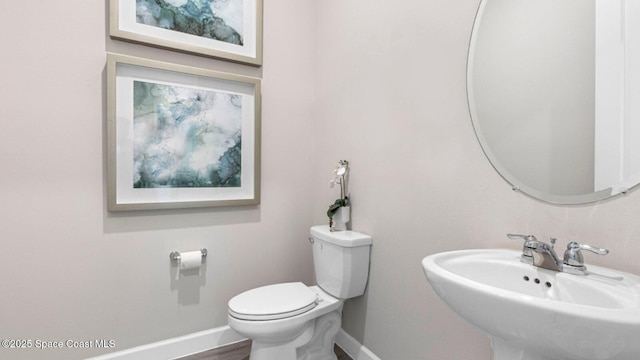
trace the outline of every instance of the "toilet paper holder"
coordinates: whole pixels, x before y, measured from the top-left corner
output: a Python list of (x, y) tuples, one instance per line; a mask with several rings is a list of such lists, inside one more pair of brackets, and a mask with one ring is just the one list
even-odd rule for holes
[[(173, 261), (178, 261), (181, 259), (181, 255), (180, 252), (176, 251), (174, 251), (169, 254), (169, 258)], [(203, 248), (199, 250), (201, 251), (202, 257), (206, 257), (208, 253), (206, 248)]]

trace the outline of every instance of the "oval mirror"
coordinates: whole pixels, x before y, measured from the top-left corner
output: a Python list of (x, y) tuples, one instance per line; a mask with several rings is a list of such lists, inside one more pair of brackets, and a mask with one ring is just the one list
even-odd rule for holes
[(470, 41), (467, 74), (468, 101), (473, 125), (484, 152), (494, 167), (514, 188), (543, 201), (559, 204), (577, 204), (597, 201), (625, 192), (640, 182), (640, 1), (607, 0), (481, 0)]

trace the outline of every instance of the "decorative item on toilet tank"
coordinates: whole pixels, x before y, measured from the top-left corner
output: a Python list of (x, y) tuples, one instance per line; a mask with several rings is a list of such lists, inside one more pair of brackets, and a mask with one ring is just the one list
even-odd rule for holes
[(340, 160), (333, 172), (334, 175), (329, 184), (332, 189), (337, 183), (340, 187), (340, 196), (334, 203), (330, 205), (326, 215), (329, 217), (329, 224), (331, 231), (340, 231), (347, 230), (347, 226), (350, 221), (350, 206), (351, 204), (348, 193), (349, 160)]

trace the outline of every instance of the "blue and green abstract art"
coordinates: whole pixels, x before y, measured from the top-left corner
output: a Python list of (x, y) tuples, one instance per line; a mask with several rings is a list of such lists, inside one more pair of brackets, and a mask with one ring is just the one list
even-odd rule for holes
[(133, 188), (142, 188), (241, 187), (242, 110), (242, 96), (228, 93), (140, 81), (134, 81), (133, 158)]
[(232, 44), (243, 45), (243, 0), (136, 0), (136, 21), (139, 23), (221, 41)]

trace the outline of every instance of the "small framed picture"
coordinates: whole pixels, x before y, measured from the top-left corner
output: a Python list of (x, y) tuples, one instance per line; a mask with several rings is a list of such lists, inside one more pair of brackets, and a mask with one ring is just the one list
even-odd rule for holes
[(262, 0), (110, 0), (110, 36), (118, 39), (171, 49), (258, 66), (262, 65)]
[(246, 205), (260, 204), (260, 140), (261, 100), (259, 79), (208, 70), (113, 54), (108, 54), (107, 75), (107, 131), (108, 211), (116, 211)]

